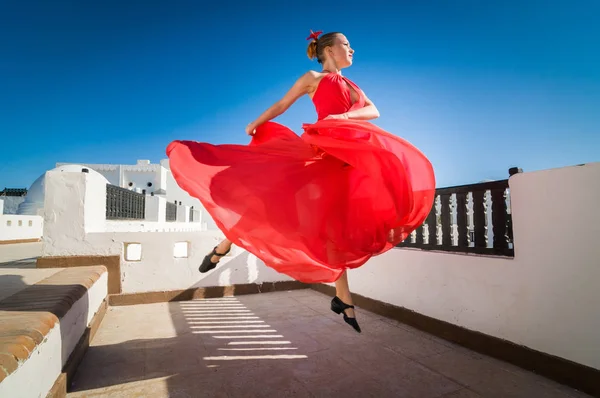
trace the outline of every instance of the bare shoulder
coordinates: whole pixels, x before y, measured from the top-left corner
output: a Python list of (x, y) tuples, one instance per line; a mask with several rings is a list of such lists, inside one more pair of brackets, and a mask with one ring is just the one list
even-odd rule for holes
[(327, 73), (320, 72), (312, 70), (310, 70), (304, 74), (306, 80), (306, 84), (308, 88), (308, 91), (309, 95), (313, 94), (317, 87), (320, 81)]
[(319, 72), (313, 70), (309, 70), (300, 78), (303, 79), (306, 84), (311, 86), (315, 84), (319, 81), (323, 74)]

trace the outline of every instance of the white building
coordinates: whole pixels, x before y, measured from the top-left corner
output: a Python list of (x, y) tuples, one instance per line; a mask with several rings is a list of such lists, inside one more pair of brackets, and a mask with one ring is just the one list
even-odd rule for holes
[[(216, 228), (212, 219), (206, 211), (199, 200), (190, 196), (189, 194), (179, 187), (171, 172), (168, 159), (164, 159), (158, 164), (153, 164), (148, 160), (138, 160), (136, 164), (126, 165), (118, 164), (56, 163), (56, 169), (70, 171), (74, 167), (87, 168), (103, 175), (110, 184), (148, 195), (164, 197), (169, 202), (191, 207), (201, 212), (201, 219), (206, 223), (208, 228)], [(20, 204), (16, 214), (36, 215), (44, 206), (44, 188), (45, 172), (30, 187), (24, 202)]]
[[(158, 164), (151, 164), (149, 160), (138, 160), (136, 164), (130, 165), (104, 164), (97, 164), (77, 163), (83, 166), (91, 169), (101, 174), (108, 180), (110, 184), (122, 187), (140, 193), (163, 196), (170, 202), (179, 201), (183, 205), (194, 206), (195, 210), (203, 208), (199, 200), (192, 197), (179, 187), (171, 172), (168, 159), (164, 159)], [(57, 163), (56, 167), (73, 164), (74, 163)]]

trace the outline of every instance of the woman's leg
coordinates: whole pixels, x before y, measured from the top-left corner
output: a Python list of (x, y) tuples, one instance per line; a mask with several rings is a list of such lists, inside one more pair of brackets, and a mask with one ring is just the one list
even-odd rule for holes
[[(340, 298), (342, 302), (348, 305), (353, 305), (352, 299), (349, 287), (347, 275), (347, 271), (344, 271), (340, 278), (335, 282), (336, 296)], [(353, 318), (355, 317), (354, 308), (348, 308), (344, 311), (348, 317)]]
[(361, 329), (355, 317), (351, 294), (349, 288), (346, 270), (335, 283), (336, 289), (336, 297), (333, 298), (331, 304), (331, 309), (338, 314), (343, 313), (344, 321), (353, 327), (357, 332), (361, 333)]
[(222, 240), (210, 253), (205, 256), (203, 261), (199, 268), (200, 273), (205, 273), (215, 268), (222, 257), (228, 253), (231, 248), (232, 242), (227, 239)]
[[(232, 243), (232, 242), (227, 239), (225, 239), (219, 243), (216, 248), (216, 253), (218, 254), (222, 254), (226, 253), (231, 249)], [(211, 262), (216, 263), (220, 260), (221, 257), (216, 255), (212, 255)]]

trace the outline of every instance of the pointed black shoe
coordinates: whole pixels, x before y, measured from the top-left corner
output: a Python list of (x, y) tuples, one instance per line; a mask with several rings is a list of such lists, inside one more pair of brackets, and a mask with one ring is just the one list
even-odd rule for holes
[(211, 260), (213, 256), (222, 257), (229, 253), (231, 249), (231, 248), (226, 251), (225, 253), (221, 254), (216, 252), (217, 246), (212, 250), (212, 252), (205, 256), (202, 263), (199, 268), (199, 272), (204, 273), (205, 273), (213, 269), (217, 266), (218, 262), (214, 263)]
[(354, 309), (354, 306), (346, 304), (340, 299), (336, 295), (331, 302), (331, 310), (338, 314), (342, 313), (344, 321), (354, 328), (358, 333), (361, 333), (361, 329), (356, 320), (356, 318), (352, 318), (348, 317), (344, 311), (349, 308)]

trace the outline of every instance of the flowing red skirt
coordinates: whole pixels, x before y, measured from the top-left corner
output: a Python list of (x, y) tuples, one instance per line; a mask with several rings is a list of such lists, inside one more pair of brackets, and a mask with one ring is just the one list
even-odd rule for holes
[(432, 165), (419, 150), (405, 140), (390, 134), (369, 122), (352, 120), (321, 120), (316, 123), (304, 125), (305, 133), (300, 137), (286, 127), (271, 121), (259, 126), (249, 145), (214, 145), (192, 141), (173, 141), (167, 148), (172, 173), (178, 184), (192, 196), (200, 200), (225, 236), (235, 244), (254, 254), (272, 268), (299, 281), (309, 283), (336, 281), (345, 269), (359, 267), (372, 257), (393, 248), (424, 222), (432, 207), (435, 193), (435, 179)]

